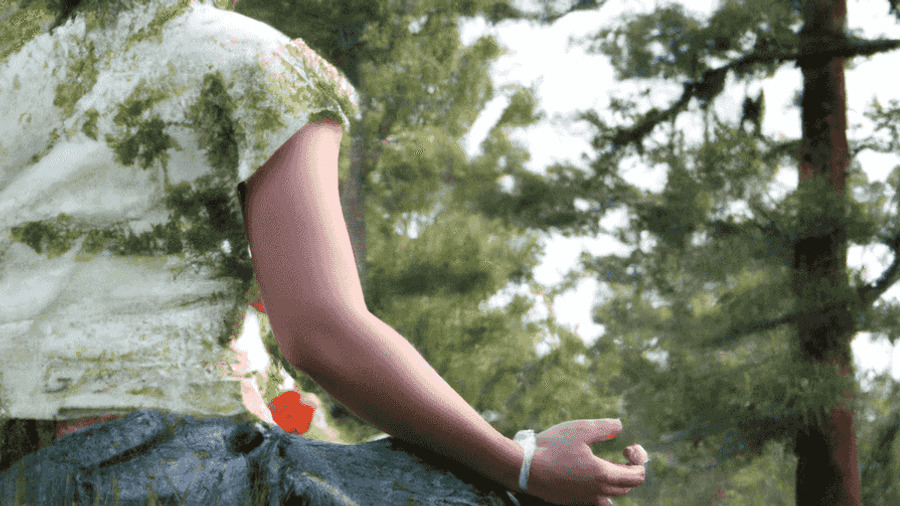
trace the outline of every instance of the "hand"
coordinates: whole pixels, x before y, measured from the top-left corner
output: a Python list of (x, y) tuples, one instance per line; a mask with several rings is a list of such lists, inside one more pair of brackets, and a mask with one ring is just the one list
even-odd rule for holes
[(553, 504), (602, 506), (611, 506), (611, 502), (605, 497), (616, 497), (624, 495), (645, 481), (645, 469), (643, 465), (650, 458), (640, 445), (631, 445), (622, 452), (631, 464), (614, 463), (595, 457), (588, 445), (595, 442), (610, 440), (622, 433), (622, 426), (613, 419), (568, 421), (554, 426), (536, 435), (536, 448), (529, 473), (527, 494), (533, 495)]

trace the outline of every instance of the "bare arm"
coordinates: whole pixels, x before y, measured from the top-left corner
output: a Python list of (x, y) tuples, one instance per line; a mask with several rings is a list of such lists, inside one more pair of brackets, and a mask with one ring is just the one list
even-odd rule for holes
[(435, 451), (516, 492), (522, 492), (517, 483), (524, 450), (494, 429), (433, 369), (407, 340), (367, 310), (365, 303), (338, 194), (337, 160), (342, 131), (335, 123), (308, 124), (283, 145), (247, 182), (246, 227), (261, 296), (282, 353), (291, 364), (310, 375), (316, 382), (356, 414), (387, 433)]

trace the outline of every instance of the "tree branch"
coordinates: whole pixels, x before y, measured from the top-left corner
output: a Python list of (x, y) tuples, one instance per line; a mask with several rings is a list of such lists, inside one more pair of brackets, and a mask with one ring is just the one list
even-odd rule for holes
[[(883, 238), (881, 242), (891, 248), (895, 258), (892, 263), (875, 283), (862, 286), (855, 289), (859, 300), (851, 301), (838, 301), (825, 306), (824, 311), (836, 310), (849, 302), (856, 305), (856, 311), (860, 312), (870, 307), (900, 278), (900, 232), (896, 232), (894, 236)], [(769, 320), (760, 322), (738, 329), (732, 329), (725, 335), (706, 342), (704, 346), (715, 347), (732, 346), (737, 340), (755, 333), (773, 330), (782, 325), (796, 323), (805, 316), (798, 311)], [(866, 322), (858, 318), (853, 332), (865, 331), (867, 327)]]
[(832, 40), (814, 50), (805, 53), (776, 51), (754, 52), (724, 66), (706, 71), (700, 81), (689, 81), (684, 83), (684, 91), (681, 98), (668, 109), (664, 111), (653, 109), (632, 127), (619, 129), (612, 139), (613, 146), (607, 154), (611, 154), (632, 143), (639, 143), (659, 124), (667, 121), (687, 106), (691, 98), (697, 97), (703, 108), (722, 91), (722, 85), (729, 70), (741, 71), (752, 65), (795, 60), (798, 67), (819, 64), (824, 60), (857, 56), (867, 56), (900, 48), (900, 40), (886, 39), (873, 40), (853, 39), (845, 37), (838, 40)]

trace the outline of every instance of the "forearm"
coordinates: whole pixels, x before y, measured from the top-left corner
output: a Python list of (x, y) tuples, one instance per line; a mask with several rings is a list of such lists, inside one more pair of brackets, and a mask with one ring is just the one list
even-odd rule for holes
[(427, 448), (467, 467), (515, 492), (522, 491), (518, 486), (519, 471), (524, 457), (522, 449), (512, 440), (503, 436), (486, 421), (433, 369), (410, 343), (392, 328), (370, 313), (358, 313), (328, 327), (318, 339), (304, 339), (305, 344), (311, 341), (325, 344), (301, 355), (317, 359), (296, 365), (339, 401), (358, 415), (384, 432)]
[(261, 295), (281, 352), (290, 363), (310, 376), (344, 405), (383, 431), (437, 452), (516, 492), (523, 452), (521, 447), (495, 430), (434, 371), (409, 342), (367, 310), (338, 193), (338, 161), (342, 129), (336, 124), (310, 123), (288, 139), (246, 183), (245, 224), (254, 268)]

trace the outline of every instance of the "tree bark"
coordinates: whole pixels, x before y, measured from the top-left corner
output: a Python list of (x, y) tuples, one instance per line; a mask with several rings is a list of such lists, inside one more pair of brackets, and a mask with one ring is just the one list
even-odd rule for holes
[[(804, 79), (804, 89), (802, 103), (802, 139), (799, 174), (801, 228), (795, 245), (792, 287), (804, 317), (797, 323), (798, 357), (808, 363), (838, 365), (842, 376), (854, 375), (850, 343), (853, 336), (853, 315), (845, 303), (836, 310), (825, 312), (814, 307), (818, 302), (831, 300), (835, 289), (845, 289), (848, 284), (846, 269), (846, 230), (841, 221), (842, 210), (846, 204), (846, 171), (849, 161), (846, 133), (846, 105), (844, 71), (844, 59), (821, 60), (799, 59)], [(796, 437), (794, 452), (799, 459), (796, 478), (796, 505), (801, 506), (860, 506), (861, 493), (853, 410), (849, 402), (855, 393), (845, 391), (844, 405), (825, 414), (821, 427), (814, 419)], [(843, 37), (846, 15), (846, 0), (808, 0), (803, 7), (805, 25), (799, 35), (800, 53), (810, 51)], [(802, 191), (820, 188), (808, 194)]]

